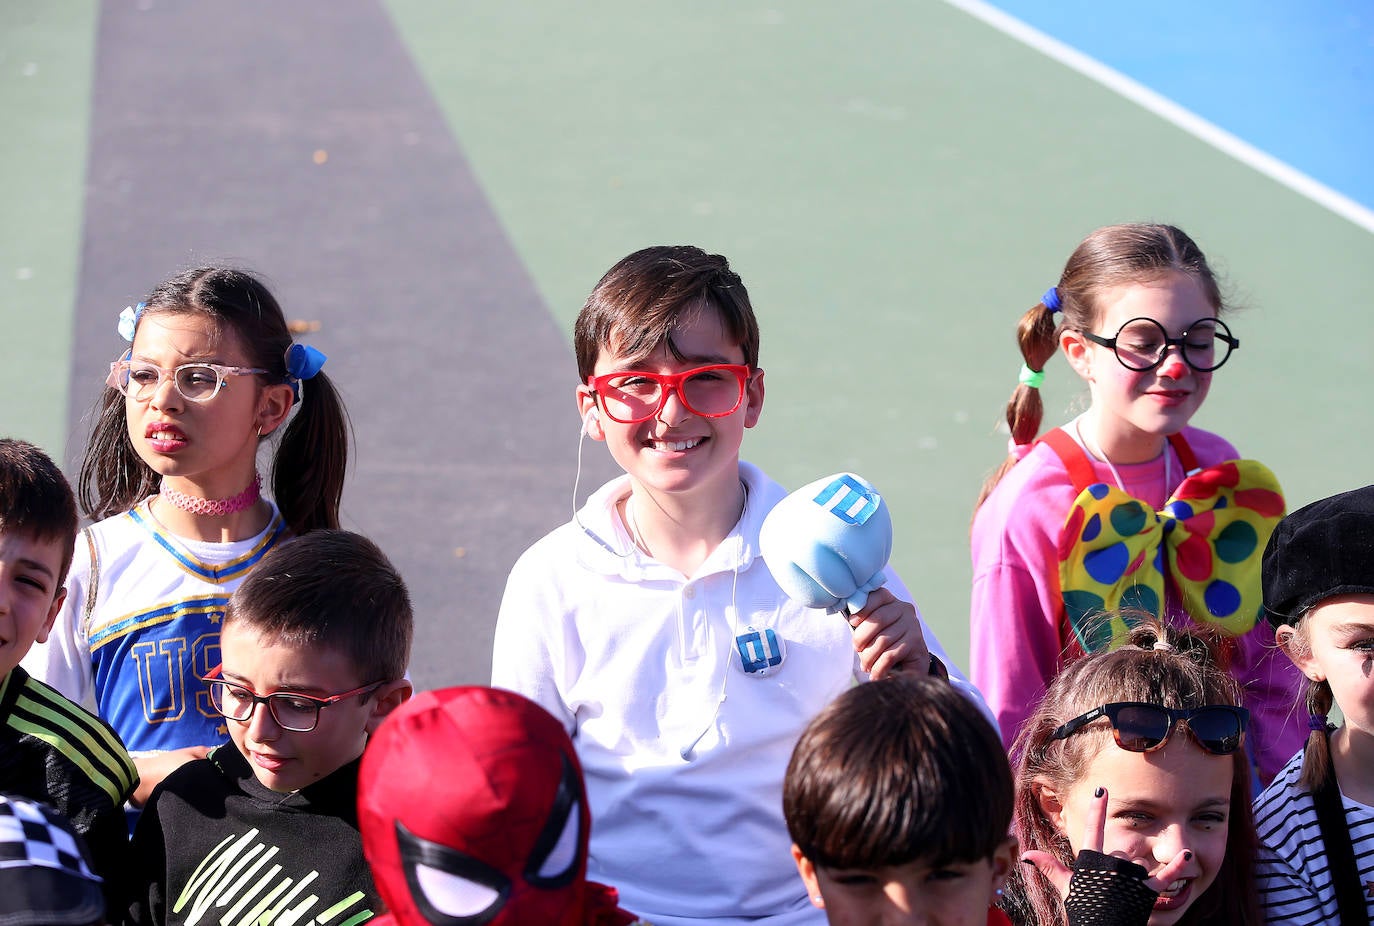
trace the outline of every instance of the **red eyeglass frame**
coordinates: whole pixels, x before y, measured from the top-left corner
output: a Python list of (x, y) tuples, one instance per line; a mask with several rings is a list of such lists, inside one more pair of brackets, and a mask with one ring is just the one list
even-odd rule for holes
[[(246, 723), (250, 722), (258, 704), (262, 704), (271, 712), (272, 720), (284, 729), (294, 732), (312, 732), (318, 724), (319, 711), (331, 705), (366, 693), (370, 693), (383, 686), (386, 682), (380, 681), (361, 686), (352, 690), (333, 695), (321, 697), (289, 690), (284, 691), (279, 689), (265, 694), (259, 694), (247, 685), (222, 678), (222, 664), (217, 666), (200, 679), (205, 683), (218, 682), (241, 689), (252, 699), (253, 705), (247, 718), (240, 720), (221, 714), (227, 719), (232, 719), (239, 723)], [(278, 719), (271, 702), (272, 698), (279, 696), (291, 697), (316, 703), (315, 723), (308, 731), (287, 727)]]
[[(648, 420), (656, 416), (666, 403), (669, 395), (675, 393), (686, 408), (699, 417), (712, 418), (726, 417), (737, 412), (743, 402), (753, 370), (747, 364), (709, 364), (672, 374), (664, 374), (645, 371), (620, 371), (589, 377), (587, 383), (601, 410), (614, 421), (624, 424), (633, 424)], [(709, 413), (697, 410), (686, 397), (681, 387), (685, 381), (697, 375), (712, 370), (727, 370), (735, 375), (739, 385), (739, 395), (735, 404), (728, 411)], [(629, 377), (643, 377), (659, 384), (659, 397), (656, 406), (649, 412), (641, 417), (630, 419), (618, 417), (607, 408), (602, 392), (606, 389), (610, 381)]]

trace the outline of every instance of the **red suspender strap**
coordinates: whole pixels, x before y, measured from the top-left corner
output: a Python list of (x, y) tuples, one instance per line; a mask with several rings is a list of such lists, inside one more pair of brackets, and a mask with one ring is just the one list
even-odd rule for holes
[[(1048, 445), (1060, 458), (1067, 470), (1076, 493), (1080, 493), (1090, 485), (1101, 481), (1094, 469), (1088, 453), (1062, 428), (1056, 428), (1041, 436), (1039, 441)], [(1169, 436), (1168, 440), (1183, 468), (1185, 477), (1199, 469), (1197, 458), (1180, 432)], [(1166, 495), (1172, 488), (1165, 486)]]
[[(1055, 452), (1066, 468), (1074, 489), (1075, 497), (1090, 485), (1099, 481), (1086, 453), (1063, 428), (1055, 428), (1040, 437), (1038, 441), (1046, 444)], [(1070, 658), (1083, 652), (1065, 614), (1060, 583), (1059, 569), (1050, 569), (1049, 579), (1055, 584), (1054, 600), (1058, 602), (1056, 618), (1062, 650), (1061, 665)]]
[(1041, 436), (1040, 441), (1048, 445), (1060, 458), (1067, 470), (1076, 494), (1080, 493), (1089, 486), (1100, 481), (1085, 450), (1062, 428), (1055, 428)]
[[(1169, 436), (1168, 441), (1179, 459), (1183, 469), (1185, 478), (1200, 469), (1196, 457), (1180, 432)], [(1165, 486), (1166, 493), (1171, 492), (1171, 487)]]

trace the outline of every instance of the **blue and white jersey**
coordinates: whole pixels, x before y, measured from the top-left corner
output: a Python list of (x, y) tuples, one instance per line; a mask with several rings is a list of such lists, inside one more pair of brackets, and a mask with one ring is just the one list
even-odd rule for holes
[[(226, 721), (213, 710), (202, 678), (219, 663), (220, 629), (227, 601), (247, 573), (274, 546), (287, 536), (286, 526), (276, 508), (266, 529), (251, 539), (227, 543), (193, 541), (173, 535), (152, 517), (149, 499), (127, 512), (101, 521), (79, 536), (67, 585), (67, 597), (47, 643), (35, 646), (21, 663), (32, 674), (74, 700), (92, 707), (115, 728), (133, 756), (191, 746), (212, 746), (227, 741)], [(88, 617), (86, 599), (93, 586), (96, 601)], [(99, 580), (92, 582), (92, 551)]]

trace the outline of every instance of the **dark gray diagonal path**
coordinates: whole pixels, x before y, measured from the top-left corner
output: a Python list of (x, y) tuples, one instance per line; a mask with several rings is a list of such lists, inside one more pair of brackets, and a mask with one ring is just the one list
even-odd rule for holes
[[(122, 348), (114, 329), (117, 313), (167, 275), (200, 263), (228, 261), (265, 277), (291, 318), (320, 323), (307, 339), (330, 355), (327, 369), (345, 397), (358, 441), (344, 505), (344, 525), (372, 536), (393, 559), (410, 585), (419, 623), (411, 673), (420, 688), (487, 680), (492, 626), (509, 565), (525, 546), (568, 516), (577, 422), (571, 393), (576, 371), (565, 336), (556, 329), (386, 13), (372, 0), (143, 2), (102, 3), (94, 91), (82, 261), (76, 311), (71, 414), (76, 453), (84, 443), (84, 417), (99, 391), (104, 366)], [(597, 484), (610, 473), (605, 453), (592, 452), (583, 486)]]

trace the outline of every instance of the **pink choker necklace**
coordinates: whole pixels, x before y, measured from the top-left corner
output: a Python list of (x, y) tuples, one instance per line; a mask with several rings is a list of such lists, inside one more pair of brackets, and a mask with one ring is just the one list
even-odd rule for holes
[(241, 492), (229, 498), (212, 500), (180, 492), (167, 486), (165, 480), (160, 484), (159, 495), (175, 507), (196, 514), (214, 516), (222, 516), (239, 512), (249, 508), (260, 499), (261, 475), (257, 474), (252, 482)]

